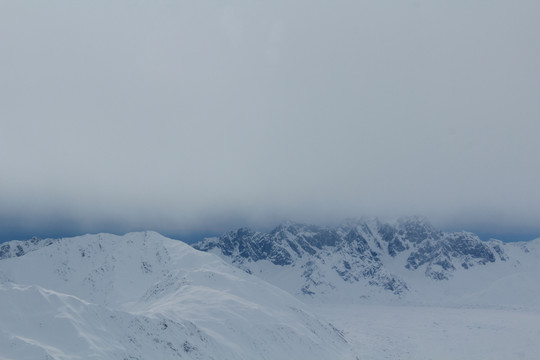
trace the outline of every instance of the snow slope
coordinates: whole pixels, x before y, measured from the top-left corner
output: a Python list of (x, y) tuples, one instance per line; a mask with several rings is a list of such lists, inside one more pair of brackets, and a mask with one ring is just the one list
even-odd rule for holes
[(7, 248), (0, 264), (0, 359), (15, 359), (31, 358), (76, 359), (104, 358), (111, 359), (313, 359), (350, 359), (349, 346), (337, 329), (306, 311), (303, 304), (282, 290), (230, 266), (214, 255), (200, 252), (183, 243), (165, 238), (153, 232), (127, 234), (121, 237), (107, 234), (89, 235), (74, 238), (39, 242), (16, 254)]

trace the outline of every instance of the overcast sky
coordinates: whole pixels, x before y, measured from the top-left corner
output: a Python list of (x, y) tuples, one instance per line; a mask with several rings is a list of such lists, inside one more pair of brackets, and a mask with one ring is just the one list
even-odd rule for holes
[(540, 1), (302, 1), (5, 1), (0, 3), (0, 239), (72, 235), (90, 232), (117, 232), (151, 229), (174, 235), (218, 233), (241, 225), (264, 229), (285, 220), (330, 224), (348, 217), (379, 216), (386, 219), (413, 214), (426, 215), (438, 227), (451, 230), (471, 230), (503, 236), (540, 236)]

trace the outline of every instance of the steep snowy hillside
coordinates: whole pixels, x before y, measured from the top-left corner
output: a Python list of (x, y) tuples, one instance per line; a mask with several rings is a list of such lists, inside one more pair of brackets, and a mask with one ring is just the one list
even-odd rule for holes
[[(198, 249), (216, 254), (244, 271), (254, 274), (305, 300), (337, 302), (354, 302), (372, 300), (425, 302), (430, 301), (474, 304), (483, 298), (493, 302), (490, 293), (505, 292), (505, 287), (497, 288), (496, 281), (506, 281), (523, 291), (540, 295), (540, 269), (537, 250), (538, 242), (506, 244), (496, 240), (482, 241), (474, 234), (466, 232), (447, 233), (437, 230), (422, 217), (403, 218), (395, 223), (383, 223), (375, 219), (363, 219), (347, 222), (335, 228), (289, 223), (281, 225), (268, 233), (255, 232), (245, 228), (230, 232), (218, 238), (209, 238), (193, 246)], [(540, 301), (530, 294), (531, 301), (523, 305), (540, 305)], [(512, 275), (520, 278), (517, 283), (512, 281)], [(509, 301), (508, 305), (515, 305), (516, 301)]]
[(25, 247), (17, 241), (3, 245), (3, 258), (0, 262), (0, 359), (42, 358), (67, 359), (80, 358), (134, 359), (330, 359), (349, 358), (349, 346), (338, 330), (305, 311), (302, 303), (283, 291), (230, 266), (216, 256), (197, 251), (178, 241), (167, 239), (156, 233), (129, 233), (121, 237), (103, 234), (51, 241), (37, 241)]

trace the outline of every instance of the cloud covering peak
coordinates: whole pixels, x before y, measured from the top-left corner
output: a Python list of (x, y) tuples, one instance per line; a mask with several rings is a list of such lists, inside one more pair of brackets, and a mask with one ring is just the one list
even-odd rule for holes
[(393, 4), (341, 1), (333, 4), (316, 1), (258, 3), (170, 2), (151, 3), (119, 1), (112, 4), (59, 2), (44, 4), (13, 2), (0, 4), (0, 39), (6, 49), (0, 63), (4, 70), (0, 87), (0, 216), (5, 228), (42, 228), (57, 223), (84, 231), (155, 229), (163, 231), (187, 231), (220, 230), (241, 224), (267, 226), (285, 218), (313, 222), (329, 222), (356, 215), (396, 216), (420, 213), (442, 226), (540, 231), (540, 140), (540, 108), (537, 100), (540, 89), (539, 5), (533, 2), (480, 1), (474, 4), (409, 1)]

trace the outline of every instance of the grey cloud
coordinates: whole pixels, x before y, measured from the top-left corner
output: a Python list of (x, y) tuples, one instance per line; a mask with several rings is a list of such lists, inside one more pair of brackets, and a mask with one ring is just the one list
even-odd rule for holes
[(420, 213), (442, 226), (540, 231), (540, 140), (540, 72), (539, 4), (532, 2), (511, 3), (506, 1), (446, 2), (407, 1), (398, 3), (301, 1), (243, 4), (239, 2), (58, 2), (51, 3), (5, 2), (0, 5), (0, 42), (3, 46), (0, 94), (0, 206), (3, 214), (42, 223), (69, 217), (75, 228), (95, 230), (152, 228), (163, 231), (202, 231), (213, 226), (217, 231), (244, 223), (264, 227), (286, 218), (304, 221), (332, 222), (348, 216), (371, 215), (386, 217)]

